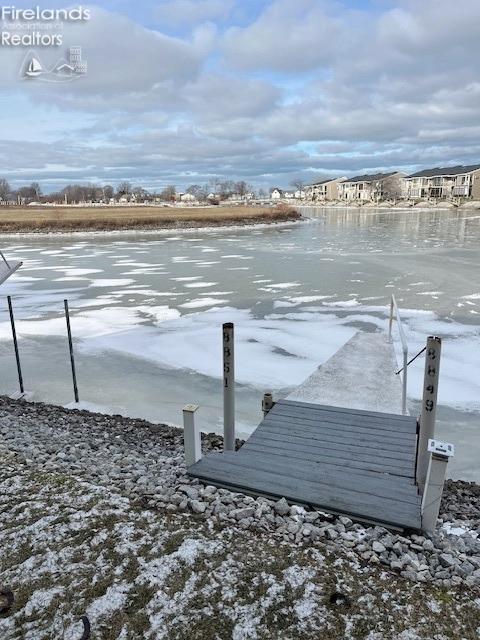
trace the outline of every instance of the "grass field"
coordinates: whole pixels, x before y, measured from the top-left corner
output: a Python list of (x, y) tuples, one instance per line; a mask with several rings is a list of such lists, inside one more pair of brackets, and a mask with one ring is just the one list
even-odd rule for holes
[(138, 229), (150, 229), (230, 225), (280, 222), (300, 219), (300, 215), (294, 208), (285, 206), (270, 208), (242, 207), (171, 208), (161, 207), (15, 207), (0, 207), (0, 233), (15, 232), (45, 232)]

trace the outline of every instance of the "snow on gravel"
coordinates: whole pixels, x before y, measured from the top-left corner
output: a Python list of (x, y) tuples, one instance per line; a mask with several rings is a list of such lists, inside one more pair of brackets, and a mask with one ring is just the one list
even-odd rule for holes
[[(181, 434), (178, 430), (114, 416), (71, 412), (46, 405), (26, 405), (2, 399), (0, 403), (0, 528), (2, 532), (1, 585), (14, 591), (15, 606), (0, 618), (1, 640), (79, 640), (82, 632), (81, 617), (86, 615), (92, 626), (92, 638), (103, 640), (289, 639), (324, 638), (335, 640), (419, 638), (423, 640), (476, 639), (480, 614), (480, 589), (474, 582), (463, 582), (456, 570), (465, 571), (464, 557), (480, 565), (475, 549), (478, 542), (468, 532), (478, 528), (475, 490), (450, 482), (444, 527), (434, 539), (454, 566), (447, 582), (413, 579), (424, 571), (420, 563), (438, 557), (414, 550), (433, 542), (420, 536), (396, 537), (377, 527), (366, 529), (345, 517), (334, 524), (323, 514), (253, 498), (188, 481), (180, 452)], [(384, 553), (374, 554), (370, 545), (376, 538), (391, 546), (398, 544), (415, 568), (410, 581), (383, 564)], [(348, 605), (334, 604), (330, 599), (336, 591), (347, 597)], [(210, 435), (203, 444), (214, 448), (219, 439)], [(451, 535), (451, 530), (465, 528), (464, 534)], [(240, 520), (231, 515), (241, 510)]]

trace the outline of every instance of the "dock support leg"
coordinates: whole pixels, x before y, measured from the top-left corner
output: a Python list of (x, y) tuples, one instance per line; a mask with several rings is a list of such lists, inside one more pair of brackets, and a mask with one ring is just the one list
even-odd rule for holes
[(429, 336), (427, 340), (426, 348), (424, 380), (422, 406), (420, 420), (420, 426), (417, 450), (417, 481), (421, 492), (423, 491), (426, 480), (430, 456), (428, 450), (429, 440), (435, 437), (435, 424), (439, 376), (441, 348), (441, 338)]
[(235, 451), (235, 388), (234, 365), (234, 327), (233, 323), (225, 323), (223, 326), (223, 393), (224, 415), (224, 451)]
[(79, 403), (79, 396), (77, 382), (75, 364), (72, 338), (70, 321), (68, 301), (65, 298), (64, 303), (65, 315), (66, 321), (69, 350), (71, 366), (73, 384), (75, 403)]
[(185, 456), (186, 466), (188, 467), (196, 463), (202, 457), (200, 428), (195, 423), (195, 412), (199, 409), (198, 405), (190, 404), (183, 408), (184, 440)]
[(276, 404), (274, 403), (272, 393), (265, 393), (262, 400), (262, 409), (264, 416), (265, 417), (273, 407)]
[(429, 461), (421, 508), (422, 512), (422, 530), (429, 532), (434, 531), (438, 517), (445, 479), (448, 461), (449, 457), (453, 455), (454, 450), (453, 445), (436, 441), (432, 439), (429, 442), (428, 451)]
[(23, 397), (25, 392), (24, 387), (19, 353), (17, 337), (16, 333), (15, 322), (11, 297), (7, 295), (7, 299), (9, 311), (11, 325), (12, 335), (15, 353), (18, 377), (20, 392), (19, 397)]

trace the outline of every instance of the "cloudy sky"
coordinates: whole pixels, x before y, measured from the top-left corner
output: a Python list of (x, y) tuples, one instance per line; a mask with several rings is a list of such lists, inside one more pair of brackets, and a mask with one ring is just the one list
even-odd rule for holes
[[(66, 24), (63, 29), (64, 47), (39, 49), (44, 64), (53, 64), (68, 46), (81, 45), (89, 66), (88, 75), (74, 82), (58, 85), (22, 80), (18, 73), (28, 48), (0, 47), (0, 173), (15, 186), (38, 179), (46, 190), (60, 188), (69, 182), (99, 182), (115, 184), (124, 179), (151, 189), (208, 182), (214, 176), (243, 179), (258, 186), (287, 186), (297, 178), (309, 181), (322, 177), (397, 169), (409, 172), (422, 167), (480, 163), (480, 0), (304, 0), (111, 0), (90, 5), (92, 20), (83, 24)], [(68, 5), (55, 1), (38, 3), (41, 8), (60, 8)], [(17, 7), (31, 7), (33, 2), (11, 1)]]

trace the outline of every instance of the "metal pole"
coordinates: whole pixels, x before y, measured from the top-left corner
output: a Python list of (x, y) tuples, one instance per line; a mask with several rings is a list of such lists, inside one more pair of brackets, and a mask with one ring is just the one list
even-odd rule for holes
[(407, 414), (407, 382), (408, 360), (408, 352), (405, 348), (403, 351), (403, 362), (402, 385), (403, 383), (402, 392), (402, 414), (405, 415)]
[(234, 365), (234, 327), (233, 323), (225, 323), (223, 326), (223, 391), (224, 413), (224, 451), (235, 451), (235, 388)]
[(22, 373), (17, 340), (13, 310), (12, 304), (10, 296), (7, 296), (10, 318), (14, 346), (17, 368), (18, 376), (20, 391), (22, 395), (24, 392), (23, 378)]
[(388, 336), (390, 342), (392, 338), (392, 327), (393, 321), (394, 303), (394, 299), (392, 294), (390, 304), (390, 310), (389, 327), (389, 331)]
[(68, 302), (65, 298), (64, 303), (66, 320), (68, 337), (69, 348), (71, 365), (73, 382), (75, 401), (77, 404), (79, 401), (79, 397), (77, 385), (75, 365), (72, 339), (70, 323)]
[(441, 349), (441, 338), (429, 336), (427, 340), (425, 362), (425, 367), (423, 391), (422, 407), (420, 419), (420, 428), (417, 453), (417, 479), (419, 486), (422, 491), (425, 484), (428, 469), (429, 459), (428, 446), (429, 440), (435, 438), (435, 422), (437, 402)]

